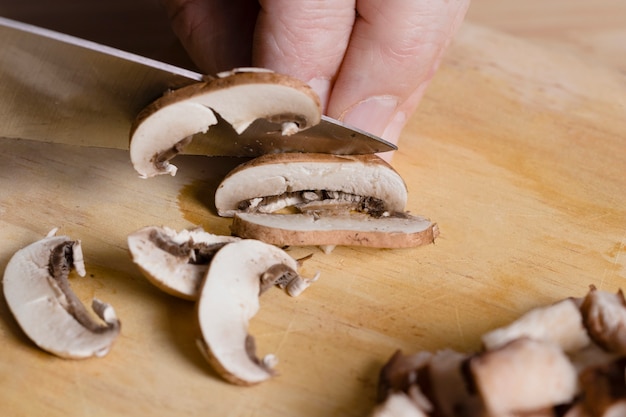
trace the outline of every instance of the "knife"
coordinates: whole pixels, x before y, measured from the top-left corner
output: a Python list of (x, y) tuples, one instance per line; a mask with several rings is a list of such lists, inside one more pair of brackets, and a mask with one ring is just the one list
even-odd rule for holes
[[(122, 149), (129, 149), (129, 134), (132, 122), (141, 109), (162, 95), (165, 91), (182, 87), (202, 80), (201, 74), (93, 42), (31, 25), (0, 17), (0, 137), (17, 138), (64, 144)], [(240, 136), (223, 120), (204, 134), (197, 134), (184, 152), (191, 154), (252, 157), (274, 152), (315, 152), (341, 154), (366, 154), (396, 150), (396, 146), (380, 138), (323, 115), (320, 124), (290, 136), (281, 136), (280, 127), (265, 120), (257, 120)]]

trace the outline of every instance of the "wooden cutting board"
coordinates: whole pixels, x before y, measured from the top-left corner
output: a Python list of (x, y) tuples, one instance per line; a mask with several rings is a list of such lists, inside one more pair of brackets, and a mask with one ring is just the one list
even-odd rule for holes
[(16, 416), (208, 415), (231, 416), (364, 416), (374, 406), (378, 369), (398, 347), (408, 352), (449, 347), (464, 351), (479, 349), (481, 333), (507, 323), (529, 309), (566, 297), (584, 295), (590, 284), (611, 292), (626, 284), (626, 75), (589, 62), (580, 56), (546, 50), (509, 36), (467, 24), (457, 37), (418, 110), (405, 130), (393, 162), (409, 187), (409, 210), (437, 221), (442, 232), (436, 244), (409, 250), (378, 250), (340, 247), (327, 256), (315, 247), (291, 249), (293, 256), (315, 254), (304, 266), (305, 275), (320, 271), (321, 279), (296, 299), (276, 289), (263, 295), (260, 311), (250, 325), (261, 354), (276, 353), (280, 376), (259, 386), (243, 388), (224, 383), (209, 367), (194, 344), (194, 304), (161, 293), (143, 278), (126, 253), (126, 235), (145, 225), (165, 225), (178, 229), (201, 225), (210, 232), (228, 234), (229, 220), (216, 217), (212, 197), (220, 178), (241, 161), (178, 156), (179, 175), (141, 181), (133, 171), (126, 152), (41, 144), (15, 139), (0, 139), (0, 269), (4, 267), (14, 252), (59, 226), (60, 232), (83, 241), (88, 276), (71, 278), (72, 287), (86, 304), (95, 296), (113, 305), (122, 321), (122, 333), (108, 357), (81, 361), (62, 360), (38, 350), (19, 329), (2, 298), (0, 304), (0, 414)]

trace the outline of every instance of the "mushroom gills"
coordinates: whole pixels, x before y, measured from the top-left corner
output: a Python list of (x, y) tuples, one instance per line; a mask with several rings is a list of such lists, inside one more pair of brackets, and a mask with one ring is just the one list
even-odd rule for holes
[(56, 236), (52, 235), (31, 244), (15, 253), (7, 265), (4, 276), (3, 287), (8, 306), (22, 329), (31, 340), (42, 349), (64, 358), (79, 359), (106, 355), (119, 334), (121, 326), (113, 308), (108, 304), (96, 299), (91, 302), (93, 311), (103, 322), (95, 321), (91, 315), (71, 289), (67, 280), (73, 267), (81, 277), (85, 275), (85, 271), (80, 241), (75, 241), (66, 236)]
[(362, 196), (340, 191), (318, 190), (303, 190), (301, 191), (287, 192), (280, 195), (250, 198), (242, 201), (237, 204), (238, 209), (243, 212), (272, 214), (285, 209), (293, 208), (292, 212), (319, 215), (338, 215), (347, 214), (351, 212), (366, 213), (376, 218), (390, 215), (385, 203), (381, 198)]

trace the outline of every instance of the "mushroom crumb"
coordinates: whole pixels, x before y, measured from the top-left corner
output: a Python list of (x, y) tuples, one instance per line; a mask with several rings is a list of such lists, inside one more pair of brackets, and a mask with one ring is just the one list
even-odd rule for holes
[(510, 325), (490, 332), (483, 336), (483, 350), (472, 353), (456, 352), (448, 349), (435, 352), (423, 351), (408, 355), (396, 352), (380, 371), (378, 405), (371, 416), (480, 417), (626, 417), (626, 354), (623, 349), (624, 331), (626, 324), (626, 305), (621, 289), (615, 294), (598, 290), (592, 286), (584, 299), (569, 298), (550, 305), (532, 310)]

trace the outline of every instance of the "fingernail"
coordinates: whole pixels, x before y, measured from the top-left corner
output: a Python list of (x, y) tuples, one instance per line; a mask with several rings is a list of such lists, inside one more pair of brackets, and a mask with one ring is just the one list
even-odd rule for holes
[(376, 135), (381, 136), (386, 130), (396, 110), (398, 103), (397, 98), (388, 96), (380, 96), (367, 99), (359, 103), (352, 108), (348, 110), (342, 118), (344, 123), (348, 124)]
[(317, 94), (319, 96), (323, 112), (325, 113), (330, 93), (331, 83), (330, 79), (324, 78), (313, 78), (308, 83), (311, 87)]
[(392, 118), (390, 122), (389, 122), (381, 136), (384, 139), (394, 144), (397, 144), (400, 136), (407, 121), (407, 117), (405, 112), (399, 111)]

